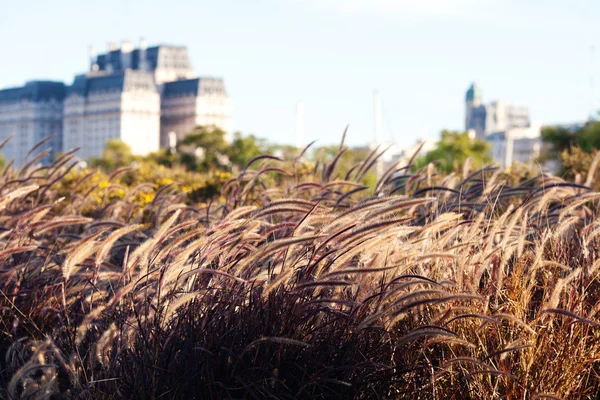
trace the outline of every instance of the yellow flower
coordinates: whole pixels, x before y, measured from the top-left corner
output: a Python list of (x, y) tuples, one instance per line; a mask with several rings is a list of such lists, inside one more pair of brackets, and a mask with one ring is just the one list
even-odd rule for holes
[(107, 187), (111, 184), (106, 180), (105, 180), (101, 182), (100, 181), (99, 188), (101, 188), (102, 189)]
[(154, 193), (145, 193), (142, 198), (142, 202), (145, 206), (146, 205), (150, 203), (154, 200)]

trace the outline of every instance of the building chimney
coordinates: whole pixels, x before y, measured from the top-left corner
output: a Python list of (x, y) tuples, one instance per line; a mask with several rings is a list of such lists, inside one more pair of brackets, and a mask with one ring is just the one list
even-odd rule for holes
[(117, 42), (112, 41), (107, 44), (107, 51), (110, 52), (115, 51), (119, 49)]
[(117, 43), (113, 41), (109, 42), (108, 42), (107, 46), (106, 61), (106, 65), (105, 70), (106, 68), (107, 73), (112, 74), (114, 71), (113, 60), (111, 54), (111, 52), (118, 50), (119, 48)]
[(90, 66), (90, 71), (94, 71), (98, 69), (98, 67), (96, 63), (96, 56), (93, 45), (89, 45), (88, 48), (88, 54)]
[(130, 52), (133, 50), (133, 46), (130, 40), (122, 40), (121, 43), (121, 52), (124, 53)]
[(141, 37), (139, 47), (140, 45), (140, 50), (146, 50), (148, 46), (147, 45), (147, 40), (143, 37)]
[(138, 68), (145, 71), (149, 70), (149, 68), (147, 58), (147, 42), (146, 40), (143, 36), (141, 39), (140, 37), (139, 50), (139, 64)]
[(132, 68), (132, 55), (131, 53), (133, 49), (133, 46), (130, 40), (122, 40), (121, 43), (120, 53), (121, 59), (121, 65), (123, 70), (130, 68)]

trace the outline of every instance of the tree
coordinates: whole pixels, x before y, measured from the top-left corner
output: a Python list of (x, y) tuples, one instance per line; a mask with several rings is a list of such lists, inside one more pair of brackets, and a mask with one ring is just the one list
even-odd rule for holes
[(596, 149), (600, 149), (600, 122), (589, 122), (576, 131), (561, 127), (547, 127), (543, 128), (541, 134), (543, 141), (551, 145), (552, 149), (552, 155), (556, 157), (562, 152), (575, 146), (579, 147), (585, 152), (592, 152)]
[(594, 152), (600, 148), (600, 122), (593, 122), (585, 125), (577, 134), (578, 138), (579, 145), (584, 151), (589, 152)]
[(253, 135), (243, 136), (240, 132), (236, 132), (232, 143), (229, 149), (229, 159), (233, 165), (239, 168), (245, 167), (250, 160), (255, 157), (265, 153), (267, 150), (267, 144), (264, 139), (260, 139)]
[(108, 141), (100, 158), (93, 158), (89, 161), (91, 166), (100, 167), (106, 171), (111, 172), (122, 167), (129, 166), (132, 162), (136, 160), (136, 157), (132, 154), (131, 149), (126, 143), (118, 139), (114, 139)]
[(444, 130), (441, 135), (441, 139), (437, 144), (435, 149), (429, 152), (424, 156), (418, 158), (415, 163), (418, 169), (434, 161), (439, 169), (448, 173), (458, 169), (470, 156), (475, 167), (482, 167), (492, 162), (492, 159), (489, 154), (490, 149), (490, 145), (482, 140), (470, 137), (468, 132), (457, 132)]
[(282, 144), (267, 143), (265, 146), (265, 153), (279, 157), (283, 159), (290, 160), (295, 158), (299, 156), (303, 149), (304, 148), (300, 149), (293, 145), (286, 144)]
[(544, 157), (546, 160), (553, 159), (558, 159), (560, 153), (577, 144), (577, 137), (575, 133), (565, 128), (559, 127), (546, 127), (542, 129), (541, 134), (542, 140), (550, 146)]
[[(359, 172), (359, 168), (353, 168), (357, 165), (366, 161), (372, 150), (367, 147), (356, 147), (345, 149), (343, 154), (337, 159), (336, 163), (334, 176), (340, 179), (344, 179), (349, 171), (352, 170), (351, 179), (358, 177), (355, 174)], [(331, 145), (319, 147), (314, 151), (314, 161), (330, 165), (337, 156), (340, 149), (340, 145)], [(363, 185), (373, 186), (377, 181), (375, 168), (375, 163), (362, 177), (360, 181)]]
[(244, 136), (239, 132), (235, 132), (233, 141), (229, 144), (225, 139), (226, 133), (219, 128), (213, 127), (198, 126), (178, 143), (176, 155), (171, 154), (169, 150), (164, 150), (153, 156), (162, 165), (171, 166), (178, 163), (193, 171), (206, 172), (212, 170), (229, 170), (242, 168), (253, 158), (267, 152), (268, 148), (267, 142), (252, 135)]
[[(542, 130), (542, 139), (550, 148), (545, 158), (547, 160), (553, 159), (558, 161), (560, 164), (559, 174), (568, 179), (574, 179), (578, 175), (586, 176), (593, 163), (596, 153), (600, 148), (600, 122), (589, 122), (582, 127), (576, 130), (557, 127), (547, 127)], [(591, 185), (596, 189), (600, 188), (600, 184), (595, 182)]]
[(229, 169), (230, 165), (229, 154), (229, 145), (225, 139), (225, 132), (219, 128), (213, 127), (197, 126), (194, 130), (184, 137), (182, 141), (177, 145), (177, 151), (180, 163), (184, 165), (190, 170), (205, 172), (212, 170), (220, 170)]

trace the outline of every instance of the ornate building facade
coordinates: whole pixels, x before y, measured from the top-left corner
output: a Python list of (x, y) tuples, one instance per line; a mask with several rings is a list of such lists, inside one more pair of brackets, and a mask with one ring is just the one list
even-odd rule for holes
[(88, 76), (78, 76), (69, 90), (64, 103), (64, 120), (63, 133), (65, 149), (80, 148), (78, 155), (83, 159), (100, 156), (104, 149), (105, 143), (112, 139), (119, 139), (128, 145), (134, 154), (144, 155), (159, 150), (160, 97), (151, 73), (127, 69), (110, 75)]
[(137, 49), (128, 41), (123, 41), (120, 46), (111, 42), (105, 54), (90, 54), (90, 69), (87, 73), (77, 76), (71, 86), (58, 82), (34, 81), (22, 87), (0, 90), (0, 141), (13, 136), (1, 151), (7, 159), (14, 159), (16, 165), (22, 165), (29, 150), (46, 135), (56, 135), (41, 148), (50, 148), (51, 154), (42, 161), (48, 162), (59, 152), (79, 147), (78, 157), (85, 159), (101, 156), (107, 140), (119, 139), (128, 144), (134, 154), (145, 155), (169, 144), (168, 136), (172, 133), (180, 139), (197, 125), (214, 126), (222, 129), (231, 137), (231, 102), (226, 92), (223, 79), (210, 77), (195, 77), (186, 47), (181, 46), (161, 45), (149, 47), (143, 39)]
[(516, 106), (507, 102), (499, 100), (484, 104), (481, 90), (474, 82), (467, 90), (465, 98), (465, 130), (473, 133), (473, 136), (488, 142), (491, 148), (491, 155), (499, 166), (506, 169), (516, 162), (526, 164), (531, 162), (539, 157), (542, 145), (540, 134), (541, 126), (531, 124), (528, 107)]
[(500, 100), (493, 101), (486, 104), (483, 103), (482, 91), (474, 82), (466, 92), (465, 101), (466, 112), (465, 125), (465, 131), (474, 130), (477, 138), (485, 139), (486, 135), (515, 128), (526, 128), (531, 126), (528, 107), (519, 106)]
[[(0, 151), (7, 160), (14, 160), (16, 165), (22, 165), (45, 149), (50, 149), (49, 154), (40, 161), (47, 162), (53, 159), (62, 148), (63, 114), (63, 102), (66, 92), (66, 88), (63, 82), (39, 81), (31, 81), (20, 87), (0, 90), (0, 142), (8, 140)], [(53, 136), (44, 145), (35, 150), (28, 158), (27, 156), (31, 149), (41, 140)]]

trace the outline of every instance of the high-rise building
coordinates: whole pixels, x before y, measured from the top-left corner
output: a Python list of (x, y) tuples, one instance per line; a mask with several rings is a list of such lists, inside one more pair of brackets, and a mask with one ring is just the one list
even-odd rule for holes
[(77, 76), (71, 86), (67, 87), (62, 82), (31, 82), (20, 88), (0, 90), (0, 140), (13, 135), (13, 139), (0, 151), (9, 159), (15, 159), (17, 165), (22, 164), (28, 151), (43, 137), (52, 134), (57, 136), (41, 148), (50, 148), (52, 153), (43, 161), (48, 162), (56, 153), (77, 147), (81, 148), (78, 154), (81, 159), (101, 156), (107, 141), (111, 139), (120, 139), (130, 146), (134, 154), (145, 155), (169, 144), (168, 137), (172, 131), (179, 139), (199, 125), (214, 126), (223, 129), (230, 139), (231, 129), (231, 102), (226, 92), (223, 79), (210, 77), (195, 77), (186, 47), (167, 45), (148, 47), (143, 39), (137, 49), (128, 41), (123, 41), (120, 46), (115, 43), (109, 43), (106, 53), (97, 55), (90, 48), (90, 68), (87, 73)]
[(484, 139), (486, 135), (514, 128), (526, 128), (531, 126), (529, 115), (529, 111), (527, 107), (517, 106), (501, 100), (499, 100), (484, 104), (481, 90), (474, 82), (466, 92), (465, 101), (465, 130), (474, 130), (478, 138)]
[(231, 102), (226, 92), (223, 80), (218, 78), (201, 78), (181, 80), (165, 83), (162, 89), (161, 104), (161, 147), (168, 146), (168, 137), (170, 132), (174, 132), (179, 140), (198, 125), (219, 127), (227, 133), (226, 140), (231, 141)]
[(541, 149), (540, 126), (531, 124), (528, 107), (516, 106), (504, 101), (499, 100), (484, 104), (481, 90), (474, 82), (466, 92), (465, 101), (465, 130), (475, 132), (475, 137), (487, 141), (491, 146), (491, 155), (498, 164), (504, 168), (509, 167), (513, 162), (526, 163), (538, 157)]
[(64, 149), (80, 147), (78, 155), (83, 159), (100, 156), (104, 149), (106, 142), (112, 139), (119, 139), (130, 146), (133, 154), (144, 155), (159, 150), (160, 97), (151, 72), (126, 69), (109, 75), (82, 75), (77, 77), (72, 85), (64, 102)]
[(46, 144), (32, 153), (29, 159), (33, 158), (44, 149), (49, 148), (51, 153), (41, 161), (47, 162), (53, 159), (62, 148), (62, 125), (63, 101), (66, 91), (65, 83), (48, 81), (28, 81), (24, 86), (0, 90), (0, 143), (12, 136), (12, 138), (0, 151), (7, 160), (14, 160), (15, 165), (23, 165), (30, 150), (42, 139), (53, 136)]

